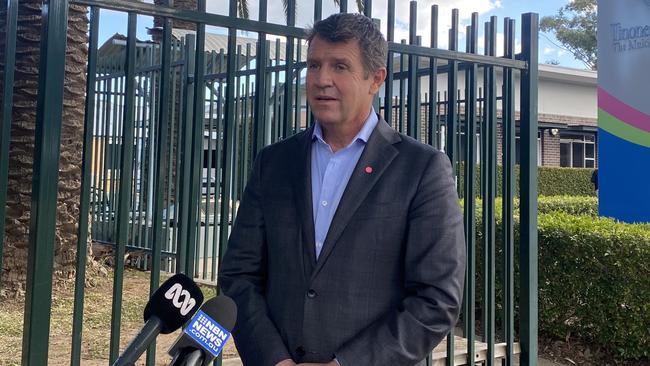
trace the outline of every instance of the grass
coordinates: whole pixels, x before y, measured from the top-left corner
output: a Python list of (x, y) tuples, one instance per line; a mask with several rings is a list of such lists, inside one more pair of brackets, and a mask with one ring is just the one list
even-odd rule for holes
[[(113, 284), (112, 271), (93, 278), (93, 285), (85, 287), (85, 295), (82, 340), (81, 365), (108, 365), (110, 341), (112, 312)], [(70, 365), (72, 323), (74, 304), (74, 289), (71, 285), (54, 289), (52, 299), (50, 336), (49, 340), (48, 365)], [(126, 269), (124, 276), (122, 296), (120, 339), (120, 350), (124, 349), (128, 343), (143, 325), (143, 310), (148, 300), (149, 288), (149, 273), (130, 269)], [(21, 356), (23, 325), (24, 299), (2, 299), (0, 305), (0, 354), (4, 356), (0, 360), (0, 365), (15, 366), (21, 365)], [(156, 365), (167, 365), (171, 359), (166, 353), (181, 331), (159, 336), (157, 340)], [(223, 351), (224, 358), (236, 357), (236, 351), (231, 340)], [(213, 297), (215, 293), (214, 287), (200, 286), (206, 299)], [(144, 355), (138, 365), (144, 365)]]

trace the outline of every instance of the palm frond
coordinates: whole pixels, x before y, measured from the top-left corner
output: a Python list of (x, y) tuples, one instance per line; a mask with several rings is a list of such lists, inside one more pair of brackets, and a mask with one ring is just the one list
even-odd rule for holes
[(245, 19), (249, 19), (249, 11), (248, 0), (237, 0), (238, 16), (241, 18)]

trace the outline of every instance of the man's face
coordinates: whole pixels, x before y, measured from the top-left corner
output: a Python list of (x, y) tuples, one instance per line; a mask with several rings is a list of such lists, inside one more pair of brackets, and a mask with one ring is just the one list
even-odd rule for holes
[(361, 52), (358, 41), (354, 40), (346, 42), (332, 43), (317, 36), (312, 39), (308, 52), (307, 63), (306, 93), (308, 102), (315, 117), (323, 126), (347, 125), (361, 124), (367, 117), (371, 106), (373, 97), (377, 92), (386, 75), (386, 68), (381, 68), (374, 72), (367, 72), (363, 65)]

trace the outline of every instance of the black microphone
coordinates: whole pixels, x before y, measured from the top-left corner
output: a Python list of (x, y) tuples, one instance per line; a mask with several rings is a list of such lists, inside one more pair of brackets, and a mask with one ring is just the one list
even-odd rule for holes
[(119, 357), (111, 366), (131, 366), (143, 354), (159, 333), (167, 334), (173, 332), (182, 326), (196, 312), (203, 300), (203, 294), (193, 280), (180, 273), (173, 276), (163, 283), (152, 295), (144, 310), (144, 326)]
[(201, 307), (184, 329), (167, 353), (173, 357), (170, 366), (208, 366), (213, 359), (217, 357), (225, 345), (235, 324), (237, 315), (237, 309), (233, 300), (225, 295), (221, 295), (210, 299)]

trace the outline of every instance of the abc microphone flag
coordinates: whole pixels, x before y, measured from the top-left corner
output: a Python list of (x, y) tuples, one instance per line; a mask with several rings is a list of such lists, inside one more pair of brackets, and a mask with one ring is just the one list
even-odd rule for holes
[(203, 294), (193, 280), (180, 273), (171, 277), (166, 281), (153, 293), (144, 310), (144, 326), (114, 363), (113, 366), (128, 366), (133, 365), (155, 339), (159, 333), (167, 334), (173, 332), (182, 326), (196, 311), (203, 300)]
[(226, 296), (222, 295), (210, 299), (201, 307), (190, 321), (185, 327), (182, 333), (168, 352), (174, 358), (169, 366), (180, 365), (186, 365), (207, 366), (213, 359), (219, 355), (231, 335), (231, 331), (235, 324), (237, 311), (236, 306), (233, 300)]

